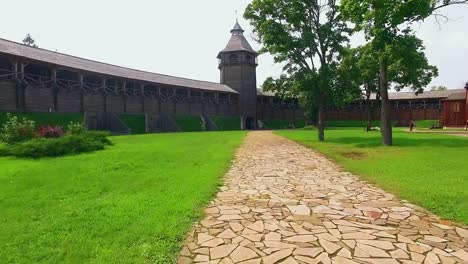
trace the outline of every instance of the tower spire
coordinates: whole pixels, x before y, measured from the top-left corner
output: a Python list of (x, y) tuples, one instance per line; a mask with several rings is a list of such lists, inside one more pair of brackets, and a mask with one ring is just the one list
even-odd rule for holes
[(232, 30), (231, 31), (232, 34), (238, 35), (242, 35), (244, 32), (244, 31), (238, 22), (237, 18), (236, 17), (236, 22)]

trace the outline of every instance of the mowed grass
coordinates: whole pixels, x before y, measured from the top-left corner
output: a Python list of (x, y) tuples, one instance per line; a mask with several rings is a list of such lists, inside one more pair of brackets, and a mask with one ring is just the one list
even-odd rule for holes
[(367, 133), (361, 129), (332, 129), (326, 131), (326, 142), (321, 143), (317, 141), (317, 132), (308, 130), (280, 131), (276, 133), (311, 147), (323, 153), (333, 159), (347, 170), (359, 175), (364, 179), (375, 184), (383, 189), (421, 206), (445, 218), (468, 224), (468, 138), (457, 137), (446, 135), (415, 133), (408, 133), (394, 129), (394, 147), (383, 147), (380, 143), (380, 132), (371, 132)]
[(235, 149), (239, 146), (244, 136), (245, 132), (214, 132), (209, 133), (193, 133), (161, 134), (111, 137), (115, 145), (105, 150), (93, 153), (52, 159), (31, 160), (11, 158), (0, 158), (0, 258), (3, 263), (172, 263), (179, 251), (179, 246), (194, 221), (202, 216), (203, 208), (213, 196), (221, 182), (221, 177), (228, 168)]

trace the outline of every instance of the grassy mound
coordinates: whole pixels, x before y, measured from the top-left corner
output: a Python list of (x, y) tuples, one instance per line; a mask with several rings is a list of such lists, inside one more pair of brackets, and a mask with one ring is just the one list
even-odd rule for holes
[(133, 135), (134, 134), (145, 134), (146, 132), (146, 119), (144, 114), (122, 114), (118, 116), (131, 130)]
[(174, 118), (176, 122), (182, 130), (182, 131), (186, 132), (190, 132), (203, 131), (201, 118), (199, 116), (181, 115), (175, 115)]
[(213, 122), (215, 123), (218, 129), (219, 130), (224, 131), (241, 130), (241, 121), (240, 117), (222, 117), (216, 116), (218, 117), (212, 117)]

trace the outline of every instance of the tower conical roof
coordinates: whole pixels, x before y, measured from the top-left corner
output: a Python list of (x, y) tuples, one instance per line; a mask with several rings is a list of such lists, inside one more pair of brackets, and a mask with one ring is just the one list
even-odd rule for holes
[(226, 52), (241, 51), (245, 51), (253, 53), (257, 53), (256, 52), (251, 46), (243, 34), (244, 31), (238, 22), (236, 20), (236, 23), (231, 31), (232, 35), (227, 45), (220, 53)]

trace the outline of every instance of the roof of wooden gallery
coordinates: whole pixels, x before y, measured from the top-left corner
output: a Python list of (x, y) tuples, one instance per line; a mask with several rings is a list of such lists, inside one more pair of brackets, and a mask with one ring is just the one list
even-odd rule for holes
[[(449, 97), (453, 95), (457, 95), (458, 96), (462, 93), (464, 97), (465, 95), (465, 89), (448, 89), (450, 90), (440, 91), (424, 91), (423, 93), (417, 94), (414, 92), (393, 92), (389, 93), (389, 99), (392, 100), (419, 100), (440, 99), (444, 99)], [(375, 100), (375, 94), (372, 94), (371, 97), (372, 100)]]
[(52, 51), (44, 49), (31, 47), (15, 42), (0, 38), (0, 53), (6, 54), (46, 63), (78, 70), (111, 76), (159, 84), (163, 84), (181, 87), (211, 91), (231, 93), (238, 93), (226, 85), (218, 83), (190, 79), (137, 70), (101, 62), (95, 61), (74, 56)]

